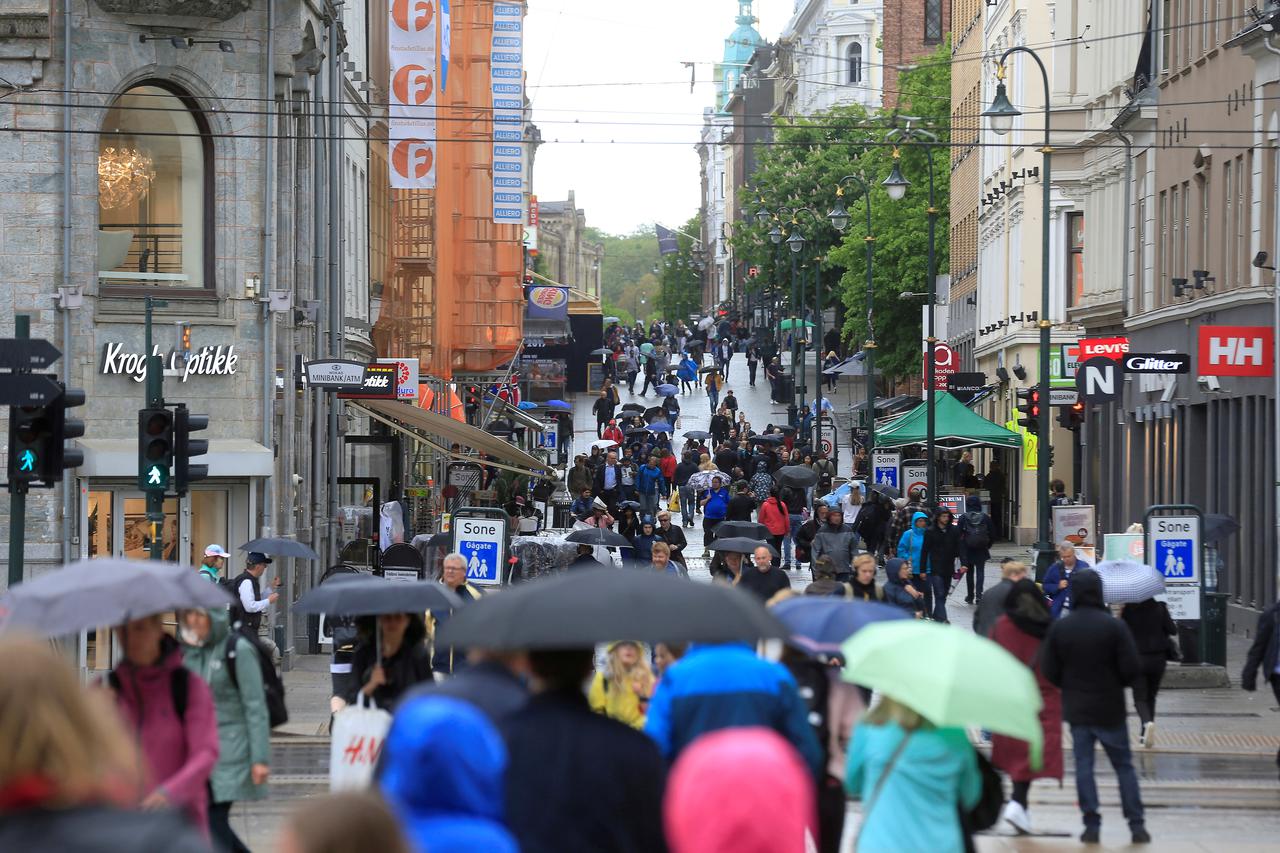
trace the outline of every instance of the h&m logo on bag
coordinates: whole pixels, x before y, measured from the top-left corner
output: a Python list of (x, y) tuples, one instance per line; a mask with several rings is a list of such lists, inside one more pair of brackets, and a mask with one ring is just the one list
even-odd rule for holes
[(1236, 376), (1265, 377), (1273, 374), (1274, 361), (1275, 330), (1270, 327), (1242, 326), (1200, 326), (1198, 335), (1198, 373), (1202, 376)]
[(350, 740), (347, 746), (342, 753), (342, 760), (344, 764), (355, 766), (365, 765), (372, 767), (376, 765), (383, 743), (382, 739), (365, 736), (356, 736)]

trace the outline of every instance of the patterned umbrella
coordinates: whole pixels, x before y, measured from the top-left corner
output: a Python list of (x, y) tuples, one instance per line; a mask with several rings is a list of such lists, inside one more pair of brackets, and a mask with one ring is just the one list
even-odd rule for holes
[(1150, 566), (1132, 561), (1117, 560), (1100, 562), (1093, 567), (1102, 579), (1104, 598), (1108, 604), (1117, 603), (1137, 603), (1164, 593), (1166, 588), (1164, 576), (1156, 569)]
[(688, 487), (696, 491), (702, 491), (710, 488), (712, 479), (717, 478), (721, 479), (724, 485), (728, 485), (731, 480), (731, 476), (716, 469), (708, 471), (700, 471), (691, 476), (688, 482)]
[(662, 384), (657, 386), (656, 390), (659, 395), (664, 396), (673, 396), (677, 394), (679, 390), (676, 386), (668, 384)]

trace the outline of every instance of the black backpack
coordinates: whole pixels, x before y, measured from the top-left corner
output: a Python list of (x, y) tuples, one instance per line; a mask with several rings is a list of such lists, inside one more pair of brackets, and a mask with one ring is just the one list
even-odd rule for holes
[(972, 550), (982, 550), (988, 548), (991, 544), (987, 530), (986, 517), (982, 512), (966, 512), (964, 516), (965, 526), (964, 543), (966, 547)]
[(984, 831), (994, 826), (998, 821), (1004, 802), (1001, 776), (995, 769), (988, 758), (981, 752), (975, 750), (978, 772), (982, 781), (982, 795), (972, 809), (960, 811), (962, 825), (967, 834)]
[(237, 641), (243, 637), (253, 647), (255, 656), (261, 672), (265, 698), (268, 710), (270, 727), (274, 728), (288, 722), (288, 714), (285, 702), (285, 689), (280, 675), (273, 664), (271, 652), (258, 638), (236, 628), (231, 631), (227, 637), (224, 654), (224, 664), (232, 684), (238, 692), (239, 688), (236, 671)]

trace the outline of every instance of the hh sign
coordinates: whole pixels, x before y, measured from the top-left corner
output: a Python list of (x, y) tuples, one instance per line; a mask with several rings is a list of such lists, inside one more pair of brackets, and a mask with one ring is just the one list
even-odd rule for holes
[(1235, 376), (1264, 377), (1272, 375), (1274, 362), (1275, 330), (1270, 327), (1230, 326), (1200, 326), (1198, 337), (1197, 373), (1202, 376)]

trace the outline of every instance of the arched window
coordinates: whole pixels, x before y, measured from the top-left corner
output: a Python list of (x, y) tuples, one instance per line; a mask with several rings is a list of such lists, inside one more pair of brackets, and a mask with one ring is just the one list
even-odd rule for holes
[(848, 83), (862, 83), (862, 46), (860, 42), (855, 41), (849, 45), (847, 52), (848, 76)]
[(99, 144), (99, 278), (104, 286), (192, 288), (212, 288), (212, 218), (209, 207), (212, 172), (212, 148), (206, 121), (190, 97), (159, 82), (137, 85), (120, 95), (104, 117)]

